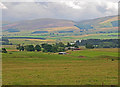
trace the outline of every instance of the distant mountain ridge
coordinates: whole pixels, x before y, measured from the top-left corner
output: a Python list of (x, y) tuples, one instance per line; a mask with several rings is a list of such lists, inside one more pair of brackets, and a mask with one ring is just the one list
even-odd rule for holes
[(38, 31), (53, 32), (56, 31), (54, 32), (58, 31), (59, 32), (68, 31), (72, 33), (73, 30), (73, 32), (75, 31), (80, 32), (78, 31), (83, 31), (92, 30), (90, 29), (97, 31), (102, 31), (109, 30), (113, 31), (117, 29), (116, 27), (118, 27), (118, 16), (107, 16), (109, 17), (104, 17), (93, 19), (83, 21), (75, 22), (70, 20), (58, 19), (45, 18), (41, 19), (31, 20), (24, 21), (11, 23), (3, 23), (3, 32), (11, 32), (13, 31), (14, 33), (14, 30), (21, 32), (22, 31), (29, 31), (33, 32)]
[(8, 29), (9, 28), (23, 30), (30, 30), (37, 29), (48, 28), (61, 27), (66, 26), (64, 27), (69, 26), (74, 26), (74, 22), (72, 21), (60, 19), (56, 19), (44, 18), (45, 19), (40, 19), (32, 20), (24, 21), (12, 23), (7, 25), (2, 28), (4, 29)]
[[(76, 26), (80, 28), (81, 29), (92, 29), (103, 28), (107, 28), (118, 27), (118, 17), (116, 16), (109, 16), (107, 17), (103, 17), (94, 19), (88, 20), (77, 22), (76, 21)], [(115, 24), (116, 22), (116, 26)]]

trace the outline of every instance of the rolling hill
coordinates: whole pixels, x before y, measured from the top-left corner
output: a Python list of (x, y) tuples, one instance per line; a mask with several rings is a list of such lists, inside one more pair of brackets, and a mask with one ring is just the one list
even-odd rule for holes
[(30, 30), (34, 30), (39, 29), (43, 30), (47, 28), (63, 27), (73, 27), (75, 23), (72, 21), (67, 20), (57, 19), (43, 18), (44, 19), (31, 20), (23, 21), (12, 23), (11, 23), (5, 26), (3, 26), (3, 30), (12, 29), (17, 29), (21, 31)]
[(81, 21), (75, 22), (75, 21), (60, 19), (53, 19), (47, 18), (32, 20), (23, 21), (11, 23), (3, 23), (3, 32), (10, 32), (8, 33), (17, 32), (24, 32), (28, 31), (32, 33), (48, 33), (52, 32), (63, 33), (83, 32), (91, 32), (89, 31), (96, 32), (107, 32), (105, 31), (113, 32), (117, 32), (118, 30), (117, 31), (118, 23), (118, 17), (116, 16), (107, 16), (109, 17), (105, 17), (93, 19)]
[(76, 21), (76, 25), (74, 25), (81, 29), (94, 29), (107, 28), (112, 29), (110, 28), (118, 27), (118, 17), (116, 16), (107, 16), (109, 17), (105, 17), (94, 19), (88, 20), (77, 22)]

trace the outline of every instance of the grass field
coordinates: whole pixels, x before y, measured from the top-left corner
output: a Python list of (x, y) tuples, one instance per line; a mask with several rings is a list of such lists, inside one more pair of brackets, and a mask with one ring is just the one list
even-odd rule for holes
[[(111, 48), (107, 49), (86, 49), (78, 51), (68, 51), (69, 54), (65, 55), (59, 55), (56, 53), (52, 53), (32, 52), (14, 52), (10, 51), (6, 54), (2, 54), (3, 58), (2, 60), (3, 62), (3, 66), (2, 64), (3, 70), (3, 85), (117, 85), (118, 83), (118, 59), (117, 61), (118, 53), (118, 49), (114, 48)], [(111, 60), (114, 59), (114, 61)]]
[(47, 40), (36, 39), (9, 39), (10, 43), (19, 44), (23, 44), (24, 42), (25, 45), (32, 44), (37, 45), (35, 44), (48, 43), (54, 43), (56, 41), (54, 40), (47, 39)]
[(49, 44), (53, 43), (52, 44), (54, 43), (61, 42), (65, 43), (70, 42), (72, 42), (76, 40), (85, 39), (118, 39), (119, 38), (118, 35), (120, 34), (116, 33), (110, 33), (108, 34), (94, 34), (80, 35), (76, 35), (72, 34), (74, 35), (68, 34), (60, 34), (59, 36), (55, 35), (51, 36), (48, 34), (42, 35), (44, 36), (40, 35), (35, 35), (29, 36), (31, 35), (25, 36), (11, 36), (14, 37), (30, 37), (37, 38), (35, 37), (40, 38), (45, 38), (45, 40), (39, 39), (21, 39), (23, 38), (19, 39), (9, 39), (10, 43), (19, 44), (23, 44), (24, 42), (25, 45), (30, 44), (35, 44), (33, 45), (44, 43), (51, 43)]

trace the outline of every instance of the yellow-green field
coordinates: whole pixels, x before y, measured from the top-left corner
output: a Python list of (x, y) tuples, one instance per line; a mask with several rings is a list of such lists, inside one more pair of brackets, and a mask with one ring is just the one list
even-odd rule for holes
[(16, 44), (23, 44), (24, 42), (25, 45), (30, 44), (34, 44), (47, 43), (54, 43), (56, 41), (54, 40), (46, 39), (48, 40), (35, 39), (9, 39), (10, 42)]
[(2, 60), (3, 62), (2, 66), (3, 68), (3, 85), (117, 85), (118, 83), (118, 49), (116, 48), (112, 48), (107, 49), (86, 49), (78, 51), (69, 51), (67, 55), (59, 55), (56, 53), (52, 53), (32, 52), (15, 52), (9, 51), (8, 53), (4, 54), (2, 54), (3, 58)]

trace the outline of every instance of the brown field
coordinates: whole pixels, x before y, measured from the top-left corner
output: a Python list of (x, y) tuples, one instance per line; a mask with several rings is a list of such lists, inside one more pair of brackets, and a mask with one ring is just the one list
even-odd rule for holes
[(80, 29), (74, 26), (72, 27), (62, 27), (50, 28), (46, 28), (46, 31), (50, 31), (49, 32), (54, 31), (58, 31), (67, 30), (71, 30), (69, 29), (74, 30), (78, 30)]
[(16, 49), (7, 49), (7, 51), (19, 51)]
[[(77, 37), (75, 38), (84, 37), (91, 36), (102, 35), (100, 34), (87, 34), (89, 35), (85, 35), (75, 36), (69, 36), (70, 37)], [(64, 37), (68, 37), (68, 36), (64, 36)]]
[(32, 41), (30, 40), (35, 41), (53, 41), (55, 40), (46, 39), (48, 40), (36, 39), (8, 39), (11, 40), (28, 40)]
[(49, 41), (56, 41), (54, 40), (47, 39), (47, 40), (35, 39), (25, 39), (27, 40), (38, 41), (46, 41), (44, 42)]
[(106, 30), (108, 30), (113, 29), (111, 30), (115, 29), (115, 30), (119, 28), (117, 27), (113, 27), (111, 28), (97, 28), (97, 31)]

